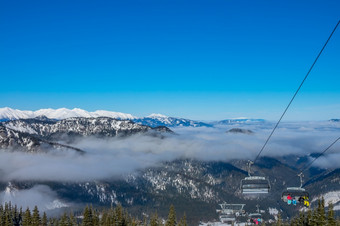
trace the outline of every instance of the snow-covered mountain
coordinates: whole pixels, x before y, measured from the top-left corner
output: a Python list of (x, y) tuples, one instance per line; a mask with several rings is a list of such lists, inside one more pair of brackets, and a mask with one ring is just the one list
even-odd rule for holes
[(39, 151), (42, 144), (48, 144), (45, 149), (50, 149), (51, 144), (54, 148), (61, 145), (55, 142), (62, 140), (63, 142), (70, 143), (76, 137), (84, 137), (89, 136), (104, 137), (125, 136), (140, 133), (147, 133), (151, 135), (161, 135), (163, 132), (172, 133), (172, 131), (166, 127), (157, 127), (153, 128), (144, 125), (140, 125), (129, 120), (121, 120), (108, 117), (88, 118), (78, 117), (76, 118), (69, 118), (61, 120), (50, 120), (46, 118), (22, 119), (8, 121), (0, 123), (0, 148), (5, 148), (16, 149), (20, 146), (20, 150), (29, 151)]
[(76, 151), (80, 153), (85, 153), (81, 150), (67, 145), (61, 144), (54, 142), (45, 140), (35, 136), (30, 135), (30, 134), (14, 130), (1, 125), (0, 126), (0, 149), (14, 150), (18, 151), (31, 152), (45, 152), (49, 150), (56, 149), (63, 151)]
[(107, 117), (119, 119), (128, 119), (130, 120), (136, 118), (136, 117), (130, 114), (100, 110), (95, 111), (93, 112), (89, 112), (85, 110), (77, 108), (71, 109), (64, 108), (56, 109), (42, 109), (35, 111), (25, 111), (14, 109), (7, 107), (3, 107), (5, 108), (0, 108), (0, 120), (5, 121), (5, 120), (22, 119), (33, 118), (41, 116), (45, 116), (51, 119), (62, 119), (74, 117), (96, 118), (97, 117)]
[(46, 117), (50, 119), (55, 119), (60, 120), (70, 118), (87, 118), (108, 117), (116, 119), (131, 120), (139, 124), (148, 126), (152, 127), (165, 126), (169, 127), (182, 126), (186, 126), (199, 127), (204, 126), (211, 127), (212, 125), (205, 123), (188, 119), (179, 118), (171, 117), (159, 114), (152, 114), (148, 116), (144, 117), (138, 118), (130, 114), (102, 110), (98, 110), (93, 112), (89, 112), (85, 110), (77, 108), (71, 109), (62, 108), (58, 109), (42, 109), (35, 111), (25, 111), (13, 109), (6, 107), (4, 108), (0, 108), (0, 121), (6, 121), (18, 119), (25, 119)]
[[(286, 182), (294, 175), (295, 170), (276, 160), (270, 158), (260, 159), (260, 164), (254, 167), (256, 171), (260, 170), (269, 179), (272, 186), (270, 195), (253, 198), (240, 195), (240, 181), (247, 176), (247, 172), (230, 163), (201, 161), (185, 159), (161, 163), (156, 166), (144, 169), (134, 173), (125, 175), (116, 179), (100, 181), (78, 182), (63, 183), (59, 182), (43, 182), (43, 181), (27, 183), (14, 182), (12, 183), (18, 191), (31, 188), (38, 184), (48, 186), (56, 192), (59, 199), (66, 203), (89, 203), (102, 206), (111, 206), (119, 203), (126, 207), (142, 206), (153, 210), (156, 206), (161, 216), (167, 214), (169, 205), (175, 200), (177, 205), (181, 207), (189, 216), (195, 217), (198, 222), (203, 216), (207, 219), (217, 218), (216, 212), (217, 204), (226, 201), (230, 203), (244, 203), (246, 212), (255, 211), (257, 203), (261, 205), (261, 209), (265, 210), (264, 216), (267, 220), (272, 216), (271, 209), (279, 210), (284, 217), (295, 216), (298, 209), (288, 205), (281, 201), (281, 194)], [(310, 192), (313, 208), (316, 198), (324, 196), (326, 201), (331, 201), (338, 206), (340, 201), (340, 193), (339, 176), (338, 172), (331, 175), (323, 175), (324, 180), (313, 180), (305, 188)], [(8, 183), (2, 185), (0, 180), (0, 190), (9, 190)], [(329, 187), (323, 186), (326, 181)], [(319, 192), (320, 184), (323, 189)], [(241, 165), (246, 165), (244, 160)], [(269, 165), (263, 164), (269, 162)]]
[(234, 119), (229, 119), (208, 123), (210, 122), (203, 122), (195, 120), (181, 118), (175, 117), (171, 117), (160, 114), (152, 114), (148, 116), (144, 117), (136, 117), (130, 114), (124, 113), (107, 111), (103, 110), (98, 110), (93, 112), (89, 112), (85, 110), (77, 108), (71, 109), (64, 108), (56, 109), (42, 109), (35, 111), (25, 111), (13, 109), (8, 107), (3, 107), (5, 108), (0, 108), (0, 121), (6, 121), (18, 119), (22, 119), (41, 118), (46, 117), (50, 119), (60, 120), (70, 118), (90, 118), (107, 117), (117, 119), (127, 120), (131, 120), (136, 123), (152, 127), (164, 126), (169, 127), (207, 127), (220, 126), (234, 124), (259, 123), (265, 122), (265, 120), (261, 119), (238, 118)]
[(43, 119), (21, 119), (2, 122), (2, 125), (8, 129), (19, 132), (36, 136), (44, 139), (57, 140), (63, 136), (71, 139), (75, 136), (94, 136), (107, 137), (131, 135), (142, 132), (172, 132), (171, 130), (165, 127), (157, 127), (153, 128), (135, 123), (129, 120), (121, 120), (108, 117), (89, 118), (79, 117), (74, 117), (56, 121)]
[(160, 114), (152, 114), (150, 115), (145, 117), (132, 119), (135, 122), (143, 125), (147, 125), (152, 127), (161, 126), (171, 127), (182, 126), (201, 127), (203, 126), (208, 127), (212, 127), (212, 125), (203, 122), (180, 118), (170, 117)]

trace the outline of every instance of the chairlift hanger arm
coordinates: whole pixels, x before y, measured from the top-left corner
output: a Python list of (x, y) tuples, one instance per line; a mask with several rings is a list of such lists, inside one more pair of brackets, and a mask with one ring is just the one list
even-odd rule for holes
[(248, 167), (248, 176), (251, 177), (251, 166), (255, 163), (250, 160), (248, 160), (248, 165), (247, 163)]

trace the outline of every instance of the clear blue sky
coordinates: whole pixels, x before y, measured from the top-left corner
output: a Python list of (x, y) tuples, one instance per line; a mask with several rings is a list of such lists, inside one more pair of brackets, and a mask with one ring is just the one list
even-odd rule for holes
[[(0, 105), (25, 110), (36, 110), (42, 108), (78, 107), (89, 111), (101, 109), (130, 113), (139, 116), (155, 113), (197, 119), (222, 119), (242, 116), (277, 120), (340, 17), (340, 1), (312, 1), (274, 1), (212, 0), (206, 1), (162, 0), (86, 1), (12, 1), (0, 0), (0, 72), (1, 78)], [(285, 118), (289, 120), (326, 120), (330, 118), (340, 118), (340, 27), (333, 37)]]

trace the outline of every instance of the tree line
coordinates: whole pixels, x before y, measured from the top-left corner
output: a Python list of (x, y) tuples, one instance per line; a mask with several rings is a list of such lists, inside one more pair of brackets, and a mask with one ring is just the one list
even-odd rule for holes
[[(110, 209), (98, 210), (89, 205), (85, 207), (81, 214), (74, 215), (72, 212), (68, 214), (66, 213), (57, 218), (53, 217), (48, 218), (44, 211), (41, 215), (38, 208), (36, 205), (32, 211), (28, 208), (25, 210), (9, 203), (5, 203), (4, 205), (0, 205), (0, 226), (187, 226), (186, 216), (185, 214), (178, 220), (174, 206), (172, 204), (170, 207), (167, 219), (162, 219), (155, 213), (150, 216), (146, 216), (142, 219), (136, 218), (129, 214), (127, 210), (120, 205)], [(317, 208), (299, 212), (300, 213), (289, 221), (283, 221), (279, 214), (277, 221), (271, 225), (282, 226), (340, 226), (340, 220), (335, 218), (333, 203), (328, 204), (328, 208), (326, 211), (324, 198), (318, 200), (318, 204)]]
[(117, 207), (99, 211), (91, 206), (86, 206), (80, 216), (75, 216), (72, 212), (68, 214), (66, 213), (57, 218), (53, 217), (48, 218), (45, 212), (41, 215), (37, 206), (36, 205), (32, 211), (28, 208), (25, 210), (9, 203), (5, 203), (4, 205), (0, 205), (0, 226), (187, 226), (186, 218), (185, 214), (178, 222), (177, 219), (175, 209), (171, 204), (167, 220), (162, 219), (158, 217), (157, 213), (152, 214), (150, 217), (144, 217), (143, 219), (139, 219), (130, 215), (121, 205), (115, 206)]

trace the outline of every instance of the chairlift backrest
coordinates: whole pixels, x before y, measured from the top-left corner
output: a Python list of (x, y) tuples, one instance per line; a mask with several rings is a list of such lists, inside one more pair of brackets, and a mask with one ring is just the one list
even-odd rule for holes
[(264, 194), (269, 192), (270, 188), (270, 184), (269, 182), (265, 177), (251, 176), (252, 177), (247, 177), (242, 180), (241, 183), (241, 190), (243, 194)]

